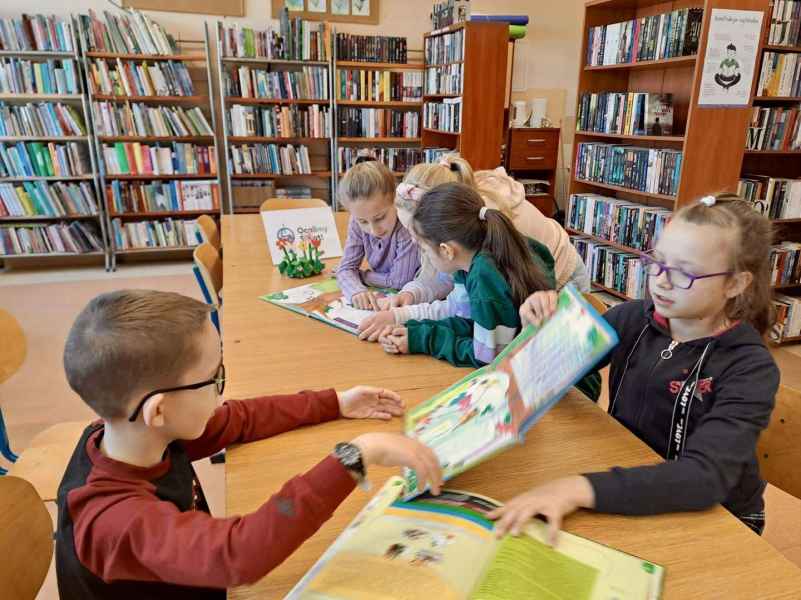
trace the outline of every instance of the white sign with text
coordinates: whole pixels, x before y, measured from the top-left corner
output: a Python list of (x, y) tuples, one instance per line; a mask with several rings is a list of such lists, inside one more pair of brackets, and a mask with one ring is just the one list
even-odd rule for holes
[(342, 256), (342, 248), (333, 214), (329, 207), (321, 207), (266, 211), (261, 212), (269, 249), (274, 266), (278, 265), (284, 257), (277, 241), (282, 240), (298, 250), (296, 246), (300, 241), (315, 238), (321, 238), (320, 249), (323, 259)]

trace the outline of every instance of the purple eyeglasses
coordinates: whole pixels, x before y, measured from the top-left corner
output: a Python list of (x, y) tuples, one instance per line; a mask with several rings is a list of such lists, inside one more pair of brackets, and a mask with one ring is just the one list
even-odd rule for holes
[(641, 257), (645, 266), (646, 273), (652, 277), (659, 277), (664, 271), (667, 275), (667, 278), (671, 285), (685, 290), (690, 289), (696, 280), (720, 276), (726, 276), (734, 274), (734, 271), (730, 271), (699, 275), (690, 274), (678, 267), (669, 267), (663, 262), (656, 260), (651, 254), (643, 254)]

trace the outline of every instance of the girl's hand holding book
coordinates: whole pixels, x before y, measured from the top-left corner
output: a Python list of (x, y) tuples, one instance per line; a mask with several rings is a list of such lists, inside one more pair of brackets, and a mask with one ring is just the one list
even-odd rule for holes
[(549, 541), (552, 545), (556, 543), (557, 534), (561, 527), (562, 519), (579, 508), (593, 508), (595, 504), (594, 490), (588, 479), (582, 476), (572, 476), (559, 479), (534, 488), (529, 491), (514, 498), (503, 506), (489, 513), (488, 518), (496, 520), (495, 529), (496, 536), (500, 538), (507, 533), (517, 536), (529, 520), (538, 514), (545, 517), (549, 525), (548, 532)]
[(401, 434), (391, 433), (367, 433), (354, 438), (351, 443), (360, 449), (365, 467), (372, 464), (390, 467), (397, 466), (404, 466), (413, 469), (416, 473), (421, 486), (430, 485), (433, 494), (438, 496), (442, 483), (442, 472), (437, 457), (431, 449), (419, 442)]
[[(396, 323), (394, 314), (389, 310), (382, 310), (363, 320), (359, 327), (359, 339), (365, 341), (376, 342), (387, 327), (394, 327)], [(381, 299), (379, 303), (384, 300), (386, 299)]]
[(537, 326), (552, 316), (557, 307), (558, 292), (552, 291), (539, 291), (529, 296), (521, 306), (519, 312), (523, 324), (531, 324)]
[(378, 304), (378, 296), (373, 292), (367, 291), (352, 295), (351, 302), (355, 308), (363, 310), (370, 310), (377, 311), (381, 310)]
[(382, 311), (397, 307), (400, 307), (414, 304), (414, 296), (409, 292), (400, 292), (399, 294), (378, 299), (378, 305)]

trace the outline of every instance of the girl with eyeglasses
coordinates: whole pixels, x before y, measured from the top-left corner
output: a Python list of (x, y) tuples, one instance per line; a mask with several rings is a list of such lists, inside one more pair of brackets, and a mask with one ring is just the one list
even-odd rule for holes
[[(763, 493), (765, 484), (760, 475), (755, 448), (760, 432), (768, 425), (779, 382), (779, 371), (763, 340), (773, 321), (770, 278), (771, 223), (745, 201), (731, 195), (708, 196), (676, 212), (652, 252), (644, 257), (651, 299), (626, 302), (609, 310), (604, 316), (617, 332), (621, 342), (596, 368), (610, 365), (609, 413), (665, 459), (661, 463), (565, 477), (537, 487), (517, 497), (490, 516), (498, 519), (497, 533), (518, 532), (528, 519), (539, 514), (548, 520), (553, 541), (564, 517), (580, 508), (626, 515), (641, 515), (708, 509), (720, 503), (759, 535), (765, 524)], [(521, 320), (538, 324), (555, 312), (555, 292), (537, 292), (528, 298), (521, 308)]]

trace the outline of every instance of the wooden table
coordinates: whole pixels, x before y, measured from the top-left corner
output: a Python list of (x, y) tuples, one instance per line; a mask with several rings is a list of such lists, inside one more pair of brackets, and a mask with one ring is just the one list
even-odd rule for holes
[[(467, 372), (428, 357), (385, 355), (378, 346), (361, 342), (348, 334), (262, 302), (257, 296), (298, 284), (279, 277), (271, 264), (259, 215), (223, 216), (224, 279), (223, 339), (229, 380), (225, 395), (232, 398), (328, 387), (343, 389), (361, 383), (390, 387), (400, 392), (409, 405), (417, 404), (455, 381)], [(636, 518), (581, 512), (566, 518), (565, 529), (666, 566), (665, 599), (800, 598), (801, 572), (720, 506), (710, 511)], [(506, 500), (532, 486), (563, 475), (660, 461), (657, 455), (594, 404), (574, 390), (530, 430), (526, 444), (516, 448), (454, 479), (450, 485)], [(403, 424), (397, 419), (389, 423), (341, 420), (290, 432), (273, 438), (229, 449), (226, 466), (227, 510), (232, 515), (253, 511), (290, 478), (311, 468), (339, 441), (348, 440), (365, 431), (399, 431)], [(230, 599), (282, 598), (367, 502), (369, 495), (356, 489), (329, 521), (284, 563), (255, 585), (229, 591)], [(376, 490), (394, 470), (371, 468), (370, 477)], [(339, 226), (344, 225), (344, 216), (337, 215)]]

